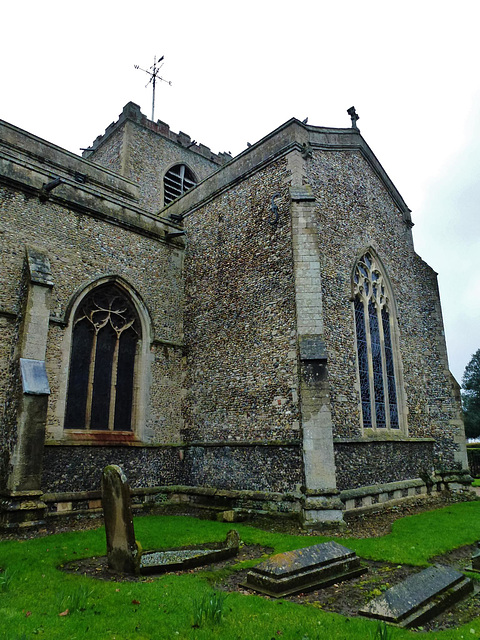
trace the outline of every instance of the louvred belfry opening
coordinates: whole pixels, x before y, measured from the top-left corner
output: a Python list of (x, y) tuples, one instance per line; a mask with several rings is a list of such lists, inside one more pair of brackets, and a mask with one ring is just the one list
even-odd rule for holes
[(196, 185), (196, 179), (192, 171), (185, 164), (177, 164), (168, 170), (164, 177), (164, 205), (168, 204)]

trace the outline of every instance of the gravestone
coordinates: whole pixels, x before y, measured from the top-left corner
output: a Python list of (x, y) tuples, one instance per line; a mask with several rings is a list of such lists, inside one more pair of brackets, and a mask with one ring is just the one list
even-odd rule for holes
[(391, 588), (359, 610), (360, 615), (379, 619), (405, 627), (416, 627), (431, 619), (473, 591), (473, 585), (471, 581), (458, 571), (449, 567), (439, 565), (429, 567), (423, 571), (410, 576), (400, 583)]
[(367, 571), (361, 564), (354, 551), (332, 541), (276, 555), (258, 565), (248, 572), (246, 581), (243, 586), (273, 597), (280, 597), (310, 590), (326, 587), (338, 582), (356, 577)]
[(131, 506), (130, 491), (127, 479), (122, 469), (117, 465), (110, 465), (104, 468), (102, 479), (102, 500), (104, 513), (107, 547), (107, 554), (108, 566), (116, 572), (139, 574), (140, 553), (135, 538)]
[(234, 556), (238, 553), (240, 542), (238, 531), (233, 530), (229, 531), (224, 542), (206, 544), (183, 548), (165, 549), (142, 553), (135, 539), (129, 485), (122, 468), (116, 465), (110, 465), (104, 468), (102, 479), (102, 499), (104, 514), (107, 548), (107, 557), (108, 565), (114, 572), (140, 575), (185, 569), (220, 561)]

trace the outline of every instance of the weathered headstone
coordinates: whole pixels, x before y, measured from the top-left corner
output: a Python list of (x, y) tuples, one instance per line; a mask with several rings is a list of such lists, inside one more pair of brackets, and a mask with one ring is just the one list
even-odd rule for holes
[(410, 576), (405, 580), (391, 588), (375, 599), (358, 612), (363, 615), (397, 624), (403, 627), (416, 627), (431, 619), (473, 591), (473, 583), (461, 573), (453, 568), (437, 565)]
[(338, 582), (356, 577), (365, 572), (366, 568), (362, 566), (355, 552), (335, 542), (332, 541), (272, 556), (266, 561), (258, 565), (248, 572), (244, 586), (273, 597), (281, 597), (305, 591), (326, 587)]
[(108, 566), (115, 571), (125, 573), (139, 573), (140, 553), (135, 538), (131, 506), (130, 491), (127, 479), (122, 469), (117, 465), (110, 465), (104, 468), (102, 479), (102, 500), (104, 513), (107, 547)]

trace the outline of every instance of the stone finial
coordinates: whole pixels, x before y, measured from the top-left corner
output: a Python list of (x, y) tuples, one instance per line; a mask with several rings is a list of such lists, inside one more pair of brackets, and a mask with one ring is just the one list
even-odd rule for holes
[(351, 119), (352, 124), (352, 128), (357, 129), (358, 129), (357, 124), (356, 124), (359, 118), (358, 114), (357, 114), (354, 105), (347, 110), (347, 112)]
[(140, 554), (135, 538), (130, 497), (130, 491), (127, 479), (121, 467), (117, 465), (110, 465), (104, 468), (102, 479), (102, 499), (104, 514), (107, 548), (108, 567), (118, 572), (139, 574)]

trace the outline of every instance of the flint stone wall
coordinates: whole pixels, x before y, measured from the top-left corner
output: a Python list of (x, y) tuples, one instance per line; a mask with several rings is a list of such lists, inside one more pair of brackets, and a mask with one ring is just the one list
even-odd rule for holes
[[(185, 263), (185, 339), (187, 351), (187, 396), (184, 403), (185, 426), (183, 433), (186, 441), (222, 442), (299, 439), (299, 417), (294, 286), (288, 189), (285, 182), (289, 174), (284, 160), (279, 160), (221, 194), (185, 219), (188, 241)], [(278, 225), (269, 224), (271, 199), (276, 192), (282, 194), (277, 200), (279, 211)]]
[[(146, 344), (148, 376), (143, 387), (152, 391), (138, 399), (146, 405), (142, 436), (145, 442), (178, 443), (182, 424), (180, 401), (182, 393), (183, 293), (182, 280), (183, 248), (163, 240), (171, 227), (150, 216), (138, 207), (136, 199), (137, 189), (131, 182), (5, 123), (0, 123), (4, 143), (0, 144), (0, 171), (2, 178), (0, 189), (1, 222), (0, 267), (3, 285), (0, 291), (0, 367), (5, 372), (0, 389), (0, 397), (6, 401), (1, 432), (2, 457), (0, 467), (3, 485), (16, 438), (15, 398), (19, 387), (18, 372), (11, 365), (21, 311), (25, 296), (23, 275), (26, 244), (47, 253), (50, 262), (53, 282), (47, 344), (46, 365), (51, 390), (47, 421), (47, 441), (64, 441), (63, 410), (70, 346), (64, 338), (71, 318), (68, 313), (80, 290), (102, 278), (116, 276), (133, 290), (146, 310), (145, 321), (151, 328), (142, 337)], [(53, 484), (41, 486), (46, 491), (53, 491), (66, 474), (79, 480), (78, 490), (82, 490), (82, 465), (78, 466), (77, 454), (56, 458), (56, 448), (47, 446), (44, 481)], [(41, 188), (54, 175), (60, 175), (65, 182), (59, 186), (43, 202), (39, 196)]]
[(42, 485), (50, 493), (90, 491), (99, 490), (103, 468), (111, 463), (122, 467), (128, 479), (131, 488), (183, 484), (183, 468), (178, 449), (174, 447), (154, 447), (62, 446), (58, 445), (45, 447), (44, 467)]
[(223, 446), (207, 447), (189, 447), (185, 453), (185, 462), (187, 473), (184, 484), (195, 486), (215, 487), (219, 489), (260, 491), (286, 493), (298, 493), (300, 487), (303, 483), (301, 449), (297, 446), (273, 446), (264, 445), (247, 447)]
[[(1, 307), (15, 316), (21, 307), (19, 292), (26, 243), (43, 249), (49, 256), (54, 284), (52, 292), (51, 320), (48, 339), (46, 364), (51, 390), (46, 434), (58, 434), (63, 427), (62, 416), (57, 413), (60, 373), (64, 358), (62, 341), (65, 328), (67, 309), (81, 287), (107, 274), (119, 276), (132, 286), (147, 307), (153, 322), (152, 336), (156, 341), (152, 345), (151, 387), (150, 408), (146, 429), (153, 441), (168, 442), (178, 440), (180, 427), (181, 349), (161, 344), (158, 339), (180, 344), (182, 340), (182, 289), (181, 278), (182, 254), (181, 250), (128, 230), (70, 210), (52, 203), (43, 204), (35, 197), (11, 193), (4, 203), (2, 270), (5, 276), (0, 296)], [(6, 354), (11, 348), (11, 326), (8, 331), (10, 339), (3, 348)], [(11, 325), (11, 321), (6, 317), (6, 325)]]
[(429, 441), (380, 441), (335, 443), (335, 459), (337, 471), (337, 486), (340, 491), (344, 490), (411, 479), (416, 479), (425, 475), (432, 475), (434, 466), (433, 442)]

